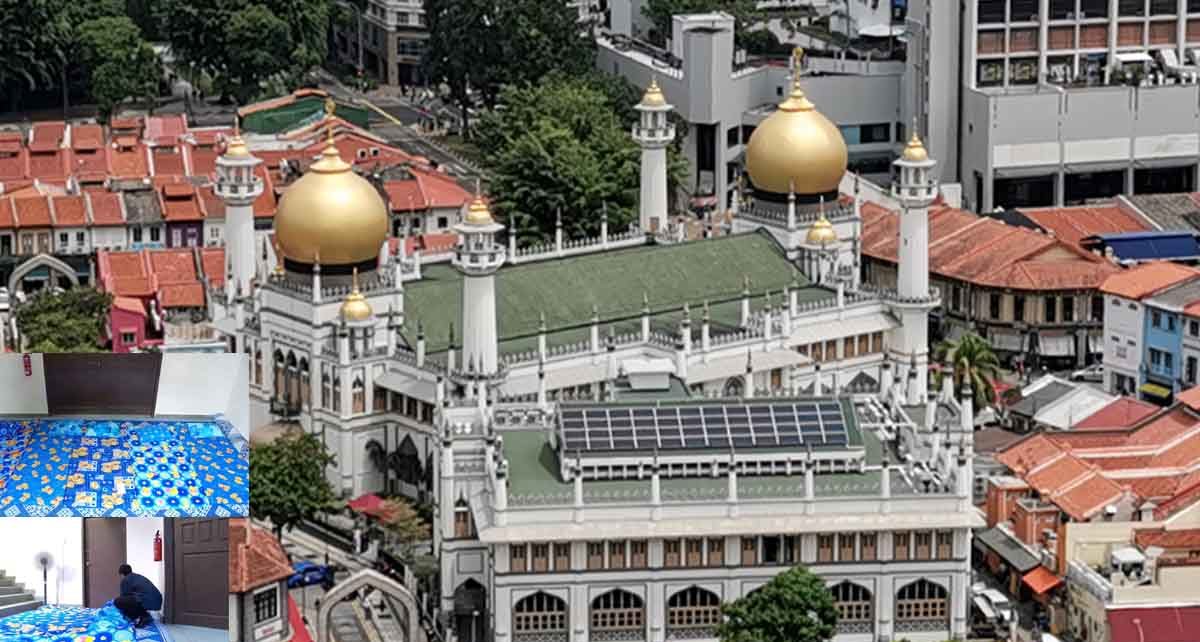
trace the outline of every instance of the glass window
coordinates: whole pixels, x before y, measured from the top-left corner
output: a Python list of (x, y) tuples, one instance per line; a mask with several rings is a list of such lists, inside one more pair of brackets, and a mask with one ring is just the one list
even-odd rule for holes
[(275, 585), (270, 588), (255, 594), (253, 599), (255, 618), (255, 622), (259, 623), (274, 619), (278, 614), (278, 590)]
[(863, 144), (872, 143), (885, 143), (891, 141), (891, 136), (890, 125), (887, 123), (875, 124), (863, 125), (861, 128), (861, 141)]
[(724, 557), (724, 538), (708, 538), (707, 559), (707, 565), (715, 567), (723, 566), (725, 562)]
[(1019, 322), (1024, 321), (1025, 317), (1025, 309), (1026, 299), (1024, 295), (1013, 295), (1013, 320)]
[(1057, 320), (1057, 297), (1051, 296), (1043, 296), (1044, 308), (1044, 321), (1047, 323), (1055, 323)]
[(996, 293), (989, 294), (989, 316), (993, 319), (999, 319), (1001, 316), (1001, 295)]
[(677, 540), (664, 540), (664, 566), (668, 568), (675, 568), (681, 566), (680, 548), (680, 542)]
[(514, 544), (510, 546), (511, 567), (512, 572), (524, 572), (528, 571), (527, 562), (527, 546), (524, 544)]

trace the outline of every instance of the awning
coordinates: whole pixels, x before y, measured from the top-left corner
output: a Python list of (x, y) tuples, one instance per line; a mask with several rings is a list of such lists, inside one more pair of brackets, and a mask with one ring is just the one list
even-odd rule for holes
[(1004, 531), (996, 526), (976, 534), (975, 541), (979, 542), (989, 550), (997, 554), (1010, 566), (1023, 574), (1040, 566), (1039, 560)]
[(905, 33), (905, 27), (901, 25), (873, 24), (860, 28), (858, 31), (859, 37), (884, 38), (891, 36), (899, 36)]
[(436, 386), (434, 382), (415, 379), (396, 372), (387, 372), (376, 380), (377, 385), (388, 390), (429, 403), (434, 403), (436, 399)]
[(1051, 177), (1056, 176), (1060, 167), (1056, 164), (1054, 165), (1019, 166), (995, 168), (994, 173), (995, 177), (1004, 179), (1013, 178), (1029, 178), (1045, 176)]
[(989, 338), (994, 348), (1001, 350), (1017, 352), (1023, 351), (1022, 338), (1020, 335), (1011, 333), (994, 331)]
[(1036, 594), (1044, 594), (1059, 585), (1063, 583), (1062, 579), (1044, 567), (1039, 566), (1023, 576), (1023, 583), (1030, 587)]
[(1170, 398), (1172, 391), (1168, 388), (1164, 386), (1148, 382), (1141, 385), (1138, 389), (1142, 392), (1149, 395), (1164, 399)]
[(1045, 356), (1056, 357), (1074, 356), (1075, 352), (1075, 344), (1074, 337), (1070, 336), (1047, 336), (1043, 335), (1039, 337), (1040, 353)]
[(1144, 52), (1127, 52), (1125, 53), (1116, 53), (1114, 56), (1115, 60), (1120, 63), (1149, 63), (1154, 61), (1151, 56)]
[(899, 322), (888, 313), (874, 313), (869, 315), (843, 320), (830, 324), (805, 324), (793, 332), (786, 343), (787, 347), (792, 347), (831, 340), (889, 330), (899, 327)]
[(382, 506), (384, 499), (373, 493), (367, 493), (356, 498), (347, 503), (347, 507), (356, 512), (371, 514), (372, 512), (377, 511)]
[(1130, 164), (1126, 161), (1115, 161), (1107, 162), (1101, 161), (1099, 162), (1087, 162), (1069, 163), (1065, 165), (1065, 169), (1068, 174), (1087, 174), (1123, 171), (1127, 169)]
[(1135, 159), (1134, 164), (1135, 168), (1143, 169), (1191, 168), (1195, 166), (1194, 155), (1182, 155), (1182, 156), (1148, 159)]
[[(746, 368), (747, 356), (744, 352), (727, 357), (712, 359), (706, 363), (689, 363), (686, 380), (690, 384), (726, 379), (735, 376), (744, 375)], [(809, 363), (809, 358), (791, 350), (773, 350), (766, 352), (753, 352), (750, 356), (752, 367), (755, 372), (760, 372)]]

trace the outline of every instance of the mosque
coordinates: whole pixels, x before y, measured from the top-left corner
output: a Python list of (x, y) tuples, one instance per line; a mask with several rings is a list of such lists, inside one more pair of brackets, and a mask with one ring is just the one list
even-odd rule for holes
[(967, 632), (971, 528), (983, 525), (972, 505), (972, 411), (970, 390), (933, 389), (929, 381), (928, 314), (941, 300), (929, 284), (927, 210), (938, 196), (934, 162), (915, 135), (897, 161), (899, 284), (897, 291), (869, 290), (860, 280), (860, 200), (839, 190), (847, 165), (847, 148), (838, 129), (807, 99), (797, 76), (787, 98), (755, 131), (745, 154), (744, 180), (731, 215), (694, 240), (668, 211), (666, 149), (676, 134), (666, 115), (673, 109), (655, 82), (645, 91), (631, 135), (643, 150), (638, 226), (592, 239), (557, 239), (545, 247), (519, 248), (479, 194), (455, 224), (459, 245), (443, 255), (424, 256), (388, 239), (388, 211), (377, 189), (340, 157), (333, 143), (284, 194), (276, 212), (273, 247), (256, 246), (250, 205), (263, 187), (254, 170), (259, 161), (235, 138), (218, 162), (218, 192), (227, 205), (226, 285), (210, 297), (213, 323), (250, 360), (253, 425), (288, 419), (319, 436), (336, 458), (329, 480), (345, 498), (384, 490), (435, 504), (435, 546), (440, 558), (440, 623), (449, 639), (544, 641), (713, 639), (721, 603), (748, 594), (787, 566), (802, 563), (828, 580), (840, 612), (837, 641), (942, 640)]

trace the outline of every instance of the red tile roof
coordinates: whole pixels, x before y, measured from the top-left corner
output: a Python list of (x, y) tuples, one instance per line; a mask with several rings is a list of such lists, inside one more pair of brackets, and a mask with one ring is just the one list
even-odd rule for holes
[(234, 518), (228, 522), (230, 552), (228, 573), (231, 593), (242, 594), (252, 590), (284, 579), (292, 575), (293, 570), (279, 542), (267, 531), (253, 524), (246, 518)]
[(152, 163), (155, 176), (183, 176), (188, 175), (186, 157), (189, 146), (184, 144), (176, 145), (162, 145), (151, 147)]
[(55, 227), (82, 227), (87, 224), (86, 215), (86, 204), (83, 196), (57, 196), (51, 198), (53, 205), (54, 223)]
[(117, 296), (146, 297), (152, 296), (155, 292), (152, 282), (146, 251), (124, 251), (118, 252), (101, 250), (97, 252), (99, 279), (103, 289)]
[(1162, 528), (1144, 529), (1135, 530), (1134, 541), (1136, 545), (1143, 549), (1151, 546), (1155, 546), (1165, 549), (1200, 549), (1200, 528), (1193, 528), (1168, 531)]
[(223, 247), (201, 248), (201, 262), (204, 275), (212, 286), (219, 287), (224, 284), (225, 274), (224, 266), (225, 262), (225, 251)]
[(110, 128), (114, 130), (120, 130), (126, 132), (132, 133), (139, 136), (143, 125), (143, 120), (141, 116), (129, 117), (117, 117), (115, 116), (110, 119)]
[(201, 221), (205, 218), (202, 204), (197, 194), (196, 188), (187, 183), (174, 183), (163, 185), (160, 191), (160, 200), (164, 220), (171, 222)]
[(161, 249), (148, 252), (150, 269), (159, 283), (168, 284), (198, 282), (198, 275), (194, 256), (191, 248), (176, 248), (172, 249)]
[(423, 210), (435, 208), (442, 209), (461, 208), (473, 198), (472, 194), (457, 183), (454, 178), (437, 171), (424, 169), (414, 166), (409, 168), (412, 178), (408, 180), (389, 180), (384, 185), (391, 210), (398, 212)]
[(1196, 642), (1196, 632), (1200, 630), (1200, 606), (1173, 606), (1169, 607), (1131, 608), (1111, 609), (1107, 611), (1109, 627), (1109, 639), (1122, 642)]
[[(960, 210), (942, 206), (932, 208), (929, 217), (930, 249), (930, 270), (940, 276), (982, 286), (1026, 290), (1084, 290), (1096, 288), (1107, 276), (1121, 270), (1111, 263), (1049, 236)], [(864, 254), (876, 259), (896, 263), (898, 253), (898, 214), (869, 201), (861, 206), (864, 226), (862, 242)]]
[(13, 197), (13, 204), (16, 214), (15, 218), (17, 227), (24, 228), (50, 227), (52, 223), (48, 198), (43, 196), (34, 196), (32, 197)]
[(1097, 430), (1107, 430), (1129, 428), (1158, 411), (1161, 407), (1130, 397), (1120, 397), (1081, 421), (1072, 426), (1072, 430), (1078, 431)]
[(32, 124), (29, 147), (34, 150), (45, 151), (59, 148), (63, 142), (67, 127), (63, 121), (39, 121)]
[(205, 303), (205, 295), (201, 282), (191, 283), (169, 284), (160, 286), (157, 297), (160, 305), (163, 309), (174, 308), (190, 308), (203, 307)]
[(1176, 394), (1176, 400), (1194, 410), (1200, 410), (1200, 386), (1197, 386)]
[(120, 136), (115, 138), (111, 149), (110, 156), (113, 176), (117, 178), (141, 178), (149, 176), (149, 167), (147, 157), (147, 148), (132, 136)]
[(0, 198), (0, 229), (12, 229), (16, 227), (14, 216), (14, 212), (11, 198)]
[(115, 296), (112, 303), (113, 307), (137, 314), (146, 315), (146, 311), (144, 305), (140, 299), (132, 297), (120, 296)]
[(157, 144), (164, 145), (176, 143), (183, 134), (187, 132), (186, 114), (151, 116), (147, 119), (144, 138)]
[(99, 280), (103, 288), (117, 296), (137, 297), (143, 299), (156, 297), (161, 308), (186, 307), (201, 307), (205, 305), (205, 293), (196, 266), (196, 250), (192, 248), (154, 249), (145, 249), (135, 252), (115, 252), (101, 251), (96, 254), (99, 267)]
[(291, 104), (302, 98), (312, 96), (316, 96), (324, 98), (329, 94), (323, 90), (314, 88), (306, 88), (297, 90), (288, 95), (283, 96), (258, 102), (247, 105), (238, 109), (238, 116), (241, 117), (260, 111), (272, 109)]
[(27, 151), (24, 147), (20, 132), (0, 131), (0, 180), (9, 181), (16, 179), (26, 178), (28, 174), (27, 157)]
[(104, 147), (104, 132), (102, 126), (95, 124), (81, 124), (72, 127), (71, 148), (76, 151), (87, 150), (96, 150)]
[(1114, 203), (1110, 205), (1054, 208), (1021, 210), (1022, 214), (1038, 225), (1060, 239), (1078, 247), (1083, 238), (1099, 234), (1150, 231), (1152, 227), (1138, 216)]
[(119, 193), (103, 191), (94, 191), (86, 194), (86, 198), (90, 201), (92, 221), (93, 225), (102, 226), (125, 225), (122, 197)]
[(1180, 283), (1200, 276), (1200, 270), (1167, 261), (1155, 261), (1141, 264), (1108, 277), (1101, 286), (1101, 291), (1107, 294), (1138, 300)]

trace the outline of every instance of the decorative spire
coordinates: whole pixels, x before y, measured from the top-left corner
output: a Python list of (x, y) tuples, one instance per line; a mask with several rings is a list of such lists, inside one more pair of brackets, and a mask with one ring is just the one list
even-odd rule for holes
[(274, 276), (281, 277), (284, 275), (284, 258), (280, 244), (276, 238), (273, 245), (276, 257), (276, 264), (274, 270)]
[(368, 319), (372, 316), (373, 311), (369, 303), (359, 289), (358, 272), (357, 266), (352, 271), (352, 290), (344, 299), (340, 310), (342, 317), (347, 321), (363, 321)]
[(649, 107), (661, 107), (666, 105), (665, 97), (657, 82), (656, 77), (652, 77), (651, 83), (647, 88), (643, 96), (640, 106)]

